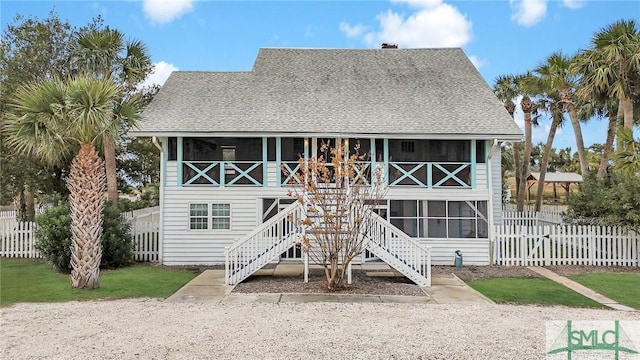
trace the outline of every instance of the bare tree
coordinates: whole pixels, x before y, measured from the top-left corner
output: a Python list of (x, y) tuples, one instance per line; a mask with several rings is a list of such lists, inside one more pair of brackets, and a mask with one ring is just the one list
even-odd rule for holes
[(368, 156), (359, 154), (359, 144), (354, 145), (353, 154), (348, 154), (348, 144), (344, 143), (331, 148), (329, 143), (322, 143), (320, 151), (321, 155), (316, 158), (300, 158), (300, 171), (296, 173), (292, 180), (295, 187), (288, 193), (307, 209), (307, 217), (299, 221), (305, 230), (302, 240), (302, 249), (313, 263), (321, 265), (324, 269), (329, 290), (337, 290), (344, 287), (344, 279), (351, 261), (366, 249), (370, 232), (375, 219), (374, 210), (386, 193), (382, 168), (376, 165), (374, 170)]

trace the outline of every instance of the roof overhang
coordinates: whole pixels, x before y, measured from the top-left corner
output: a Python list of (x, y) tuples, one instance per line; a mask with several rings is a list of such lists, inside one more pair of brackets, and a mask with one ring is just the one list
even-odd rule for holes
[(333, 132), (314, 133), (294, 132), (183, 132), (163, 132), (129, 131), (129, 135), (137, 137), (205, 137), (307, 137), (338, 137), (361, 138), (376, 138), (399, 139), (425, 139), (448, 140), (459, 140), (463, 139), (470, 140), (492, 140), (496, 139), (501, 142), (506, 141), (522, 141), (522, 136), (508, 134), (470, 134), (466, 133), (452, 134), (423, 133), (425, 134), (411, 133), (395, 133), (391, 134), (371, 133), (355, 133)]

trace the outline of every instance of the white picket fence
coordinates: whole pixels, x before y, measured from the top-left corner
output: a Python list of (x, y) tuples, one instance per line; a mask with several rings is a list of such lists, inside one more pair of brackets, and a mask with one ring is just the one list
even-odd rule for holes
[(38, 258), (41, 256), (35, 248), (35, 238), (34, 234), (35, 224), (34, 222), (19, 222), (12, 218), (7, 219), (0, 219), (0, 256), (24, 258)]
[(135, 210), (129, 212), (123, 213), (122, 216), (125, 219), (140, 222), (138, 221), (147, 222), (159, 222), (160, 209), (158, 205), (153, 207), (151, 207)]
[(503, 210), (502, 217), (504, 225), (511, 225), (532, 226), (534, 227), (548, 225), (557, 225), (563, 223), (562, 213), (542, 211), (538, 212), (532, 211), (526, 211), (520, 212)]
[[(543, 204), (541, 207), (541, 211), (543, 212), (559, 214), (565, 213), (568, 209), (568, 205), (551, 205)], [(517, 212), (517, 205), (508, 203), (503, 205), (503, 210), (513, 212)], [(524, 212), (535, 212), (535, 205), (525, 205), (523, 209)]]
[[(9, 219), (16, 219), (17, 217), (17, 210), (13, 209), (8, 209), (10, 210), (1, 210), (0, 213), (0, 220)], [(35, 211), (36, 215), (43, 213), (45, 210), (49, 208), (49, 206), (47, 205), (39, 205), (41, 206), (36, 206)]]
[(493, 251), (494, 249), (493, 263), (499, 265), (536, 266), (561, 265), (625, 266), (640, 266), (640, 236), (630, 231), (617, 227), (582, 226), (568, 225), (542, 226), (528, 226), (513, 225), (494, 227)]
[[(35, 222), (19, 222), (13, 219), (0, 219), (0, 256), (19, 258), (37, 258), (41, 257), (35, 247), (36, 240), (34, 234), (35, 226)], [(137, 221), (132, 223), (131, 232), (135, 261), (158, 261), (159, 257), (159, 222), (155, 221)]]

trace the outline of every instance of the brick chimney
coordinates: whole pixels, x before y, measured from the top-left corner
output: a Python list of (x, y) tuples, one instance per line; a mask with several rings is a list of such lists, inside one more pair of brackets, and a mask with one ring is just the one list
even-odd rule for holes
[(383, 43), (381, 46), (382, 49), (397, 49), (398, 47), (398, 45), (397, 44)]

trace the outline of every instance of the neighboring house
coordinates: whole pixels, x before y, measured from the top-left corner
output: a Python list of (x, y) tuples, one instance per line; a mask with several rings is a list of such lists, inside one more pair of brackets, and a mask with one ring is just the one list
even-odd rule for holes
[[(492, 225), (501, 223), (500, 144), (505, 141), (520, 141), (522, 133), (461, 49), (266, 49), (260, 49), (252, 70), (245, 72), (174, 72), (144, 112), (138, 128), (131, 135), (153, 137), (162, 150), (160, 203), (161, 211), (161, 262), (168, 265), (220, 264), (225, 262), (225, 248), (246, 237), (291, 204), (289, 178), (283, 168), (295, 172), (299, 156), (316, 157), (321, 142), (360, 144), (360, 152), (371, 153), (370, 168), (382, 165), (389, 187), (387, 198), (376, 211), (392, 225), (432, 249), (433, 264), (454, 264), (455, 249), (463, 251), (465, 264), (489, 265), (489, 241)], [(299, 258), (301, 253), (294, 247), (282, 253), (281, 258)], [(355, 262), (375, 257), (368, 252)]]

